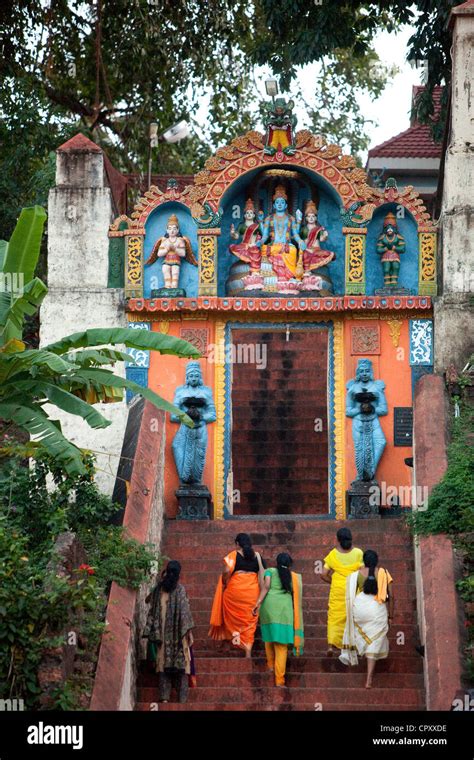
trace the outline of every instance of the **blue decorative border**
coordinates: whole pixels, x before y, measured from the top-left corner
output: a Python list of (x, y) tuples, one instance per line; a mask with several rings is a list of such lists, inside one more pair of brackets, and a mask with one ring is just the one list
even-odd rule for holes
[[(133, 381), (142, 387), (148, 387), (148, 381), (149, 359), (150, 352), (146, 350), (142, 350), (126, 347), (126, 353), (130, 356), (130, 360), (125, 363), (126, 371), (126, 379)], [(151, 326), (149, 322), (135, 322), (128, 323), (127, 327), (133, 329), (145, 329), (150, 330)], [(136, 394), (127, 388), (126, 393), (126, 401), (128, 405)]]
[[(409, 323), (410, 337), (410, 366), (420, 365), (429, 366), (433, 365), (433, 344), (434, 340), (433, 327), (433, 320), (429, 318), (419, 318), (415, 319), (410, 319)], [(422, 339), (418, 343), (416, 340), (418, 336)]]
[[(328, 494), (329, 508), (327, 514), (308, 516), (312, 519), (335, 519), (336, 515), (335, 494), (335, 410), (334, 377), (335, 373), (334, 362), (334, 324), (332, 320), (316, 322), (289, 322), (249, 322), (227, 321), (225, 327), (225, 352), (223, 356), (227, 357), (228, 348), (231, 344), (231, 331), (239, 329), (283, 329), (288, 325), (293, 330), (328, 329), (328, 364), (327, 387), (328, 401), (327, 405), (328, 415)], [(224, 447), (224, 491), (223, 495), (224, 511), (224, 518), (233, 518), (227, 507), (226, 491), (231, 459), (231, 421), (232, 399), (231, 392), (232, 364), (226, 361), (224, 369), (225, 383)]]

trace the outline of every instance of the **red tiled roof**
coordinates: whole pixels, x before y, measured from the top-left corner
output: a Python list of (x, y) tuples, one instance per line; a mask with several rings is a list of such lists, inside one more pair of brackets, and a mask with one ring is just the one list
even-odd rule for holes
[[(411, 126), (407, 129), (368, 151), (368, 157), (391, 157), (395, 158), (402, 157), (433, 158), (440, 158), (442, 151), (442, 143), (437, 143), (432, 139), (430, 126), (413, 121)], [(442, 91), (442, 87), (435, 87), (433, 92), (434, 112), (439, 112), (441, 106), (440, 103)], [(424, 90), (423, 86), (414, 86), (412, 94), (412, 103), (416, 99), (420, 91)]]
[(102, 152), (101, 148), (84, 135), (79, 133), (60, 146), (57, 150), (61, 152), (91, 152), (98, 153)]

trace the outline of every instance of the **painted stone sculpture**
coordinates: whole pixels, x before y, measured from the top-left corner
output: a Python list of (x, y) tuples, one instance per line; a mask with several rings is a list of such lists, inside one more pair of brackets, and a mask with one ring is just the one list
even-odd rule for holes
[(400, 255), (405, 253), (405, 241), (403, 236), (399, 233), (395, 217), (393, 213), (388, 213), (385, 218), (382, 233), (378, 236), (376, 249), (381, 258), (384, 277), (384, 287), (391, 289), (397, 288), (400, 265)]
[(272, 103), (263, 103), (267, 113), (264, 123), (266, 130), (266, 139), (264, 152), (269, 155), (274, 155), (279, 151), (289, 156), (294, 155), (296, 151), (295, 136), (295, 129), (297, 121), (297, 117), (293, 112), (294, 104), (293, 100), (286, 101), (284, 98), (280, 97), (274, 99)]
[(148, 259), (145, 263), (145, 267), (155, 263), (158, 259), (162, 259), (162, 268), (165, 286), (154, 293), (155, 297), (165, 296), (169, 297), (180, 296), (186, 296), (185, 290), (179, 287), (179, 280), (182, 263), (184, 259), (196, 267), (198, 263), (194, 256), (189, 239), (180, 233), (179, 222), (177, 216), (173, 214), (168, 218), (165, 235), (157, 240)]
[(317, 217), (317, 208), (315, 202), (311, 200), (307, 203), (305, 210), (305, 224), (301, 231), (301, 237), (307, 246), (302, 255), (303, 267), (303, 280), (301, 284), (301, 290), (332, 290), (332, 285), (326, 267), (329, 263), (335, 259), (335, 253), (321, 248), (320, 243), (325, 242), (328, 238), (328, 233), (325, 227), (318, 224)]
[(298, 290), (298, 282), (303, 276), (302, 252), (306, 249), (306, 245), (300, 236), (299, 231), (302, 215), (298, 210), (295, 217), (289, 214), (287, 208), (287, 194), (283, 185), (277, 185), (273, 197), (273, 212), (261, 222), (262, 238), (255, 244), (262, 249), (262, 256), (270, 263), (277, 280), (277, 291), (281, 293), (292, 293)]
[(356, 377), (347, 383), (346, 415), (353, 420), (352, 427), (357, 475), (358, 481), (373, 481), (378, 465), (386, 444), (386, 440), (379, 421), (379, 417), (388, 414), (387, 404), (384, 392), (385, 384), (382, 380), (374, 380), (372, 362), (367, 359), (360, 359), (357, 366)]
[(229, 245), (229, 250), (236, 256), (244, 262), (249, 263), (250, 270), (248, 275), (245, 279), (245, 289), (250, 290), (263, 287), (263, 280), (260, 271), (262, 256), (261, 250), (256, 243), (261, 237), (260, 222), (256, 220), (255, 206), (252, 200), (248, 199), (245, 205), (244, 216), (244, 221), (240, 224), (236, 230), (232, 223), (230, 230), (230, 236), (236, 241), (242, 236), (241, 242)]
[[(187, 413), (194, 422), (194, 429), (181, 424), (172, 444), (174, 459), (181, 484), (197, 485), (201, 484), (205, 461), (208, 440), (207, 425), (216, 420), (216, 412), (211, 388), (203, 384), (201, 369), (199, 362), (189, 361), (186, 367), (185, 384), (177, 387), (174, 397), (174, 404)], [(172, 422), (179, 422), (179, 418), (171, 414), (170, 418)]]

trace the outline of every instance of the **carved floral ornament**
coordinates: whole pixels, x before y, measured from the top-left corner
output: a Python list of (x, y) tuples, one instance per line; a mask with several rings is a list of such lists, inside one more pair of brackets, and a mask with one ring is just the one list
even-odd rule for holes
[[(386, 203), (395, 203), (405, 207), (412, 214), (418, 225), (426, 231), (434, 231), (434, 226), (422, 201), (411, 185), (399, 190), (394, 182), (383, 189), (368, 186), (366, 172), (356, 165), (355, 159), (349, 155), (343, 155), (340, 146), (327, 143), (321, 136), (312, 134), (309, 130), (300, 130), (296, 135), (296, 153), (292, 157), (277, 153), (273, 156), (264, 153), (264, 135), (256, 131), (250, 131), (246, 134), (235, 138), (229, 145), (221, 147), (206, 161), (204, 169), (195, 175), (193, 184), (180, 190), (176, 187), (169, 187), (163, 192), (153, 185), (138, 201), (131, 216), (130, 230), (126, 230), (125, 234), (144, 235), (144, 227), (149, 214), (161, 204), (172, 201), (178, 202), (189, 208), (198, 226), (208, 226), (203, 220), (214, 217), (213, 227), (218, 215), (222, 197), (236, 179), (257, 168), (290, 165), (309, 169), (324, 178), (336, 191), (342, 200), (348, 222), (353, 218), (356, 225), (361, 218), (366, 225), (376, 208)], [(110, 229), (110, 234), (117, 234), (119, 221), (115, 220)]]

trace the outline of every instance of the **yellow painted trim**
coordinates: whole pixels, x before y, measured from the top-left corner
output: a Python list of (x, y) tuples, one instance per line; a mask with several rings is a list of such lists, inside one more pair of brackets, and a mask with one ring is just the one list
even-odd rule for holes
[(346, 519), (346, 502), (345, 493), (346, 489), (345, 470), (345, 390), (344, 367), (344, 324), (342, 319), (334, 319), (333, 344), (334, 374), (334, 443), (335, 465), (335, 481), (334, 492), (336, 519)]
[(215, 367), (215, 388), (214, 392), (215, 398), (216, 416), (216, 422), (214, 427), (214, 519), (224, 519), (224, 450), (225, 428), (225, 363), (224, 359), (225, 355), (225, 321), (217, 321), (215, 324), (215, 354), (216, 358)]

